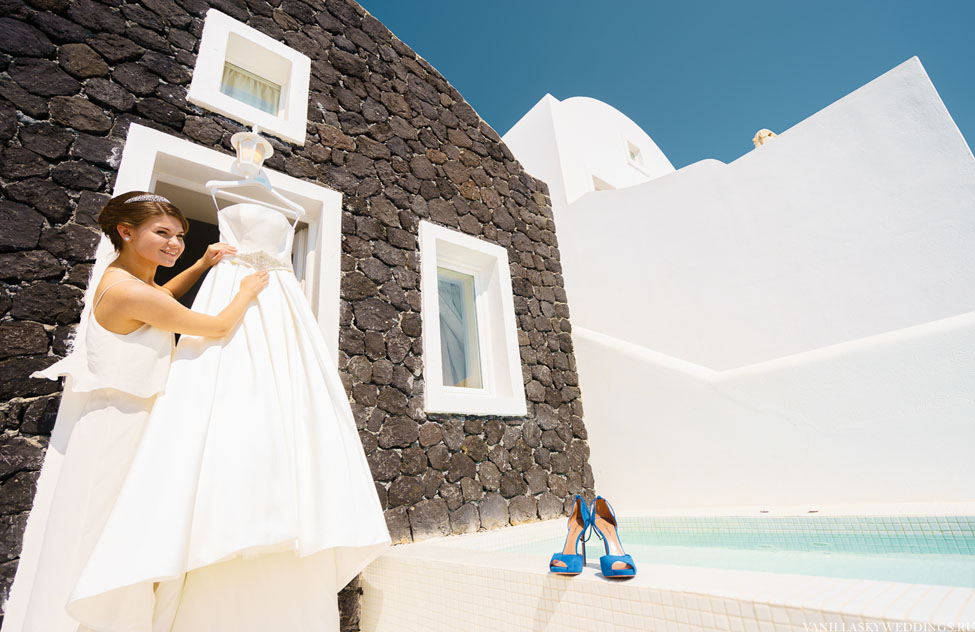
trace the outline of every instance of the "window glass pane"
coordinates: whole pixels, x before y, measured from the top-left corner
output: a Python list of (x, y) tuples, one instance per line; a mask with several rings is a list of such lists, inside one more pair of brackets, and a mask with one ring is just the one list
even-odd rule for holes
[(274, 115), (278, 114), (281, 90), (280, 86), (230, 63), (225, 62), (220, 91), (229, 96), (263, 111)]
[(474, 276), (438, 266), (439, 319), (440, 325), (442, 370), (444, 385), (475, 388), (482, 388), (481, 372), (478, 345), (474, 287)]

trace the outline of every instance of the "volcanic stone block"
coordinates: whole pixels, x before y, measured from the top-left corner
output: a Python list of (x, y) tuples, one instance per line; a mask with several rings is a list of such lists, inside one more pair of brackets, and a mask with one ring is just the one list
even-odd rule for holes
[(438, 489), (439, 496), (445, 500), (447, 504), (447, 508), (452, 511), (458, 508), (464, 502), (463, 493), (460, 484), (452, 484), (445, 482), (443, 482)]
[(474, 478), (477, 473), (476, 465), (470, 457), (462, 453), (456, 453), (451, 456), (449, 468), (447, 474), (447, 480), (454, 483), (464, 477)]
[(9, 399), (15, 397), (22, 397), (51, 394), (58, 391), (60, 387), (58, 382), (40, 378), (34, 378), (30, 377), (33, 372), (45, 369), (58, 359), (50, 356), (39, 357), (13, 357), (0, 362), (0, 399)]
[(460, 480), (461, 491), (465, 502), (473, 502), (481, 499), (483, 492), (483, 488), (480, 483), (469, 477), (465, 477)]
[(406, 507), (401, 506), (383, 511), (389, 533), (393, 544), (409, 543), (412, 539), (409, 519)]
[(455, 535), (477, 532), (481, 522), (477, 508), (473, 503), (466, 503), (454, 511), (450, 512), (450, 522), (451, 532)]
[(29, 511), (31, 508), (39, 472), (35, 471), (17, 473), (0, 483), (0, 514), (6, 514)]
[(75, 221), (80, 224), (88, 226), (97, 227), (97, 217), (104, 206), (109, 201), (109, 196), (88, 191), (82, 191), (78, 198), (77, 206), (75, 210)]
[(450, 450), (459, 450), (462, 445), (464, 437), (463, 422), (459, 420), (449, 420), (442, 424), (442, 431), (445, 443)]
[[(26, 321), (2, 321), (0, 325), (0, 359), (14, 356), (43, 354), (47, 352), (49, 343), (48, 335), (42, 326), (38, 323)], [(4, 267), (1, 259), (0, 261), (0, 268)]]
[(532, 522), (538, 518), (536, 502), (533, 498), (525, 496), (519, 496), (512, 499), (509, 504), (509, 517), (511, 525), (516, 525), (528, 522)]
[(507, 525), (509, 521), (508, 505), (500, 495), (496, 493), (487, 493), (478, 505), (478, 511), (481, 521), (481, 527), (484, 529), (492, 529)]
[(0, 460), (0, 481), (19, 471), (36, 471), (40, 469), (44, 456), (44, 451), (47, 446), (46, 440), (37, 438), (14, 435), (0, 435), (0, 454), (4, 454), (4, 458)]
[(538, 494), (548, 489), (547, 484), (548, 473), (540, 466), (536, 464), (529, 469), (523, 476), (528, 485), (529, 492), (534, 495)]
[(524, 441), (523, 439), (519, 438), (514, 447), (508, 451), (510, 462), (512, 467), (520, 472), (525, 472), (532, 466), (534, 462), (532, 450)]
[[(9, 585), (13, 579), (13, 575), (10, 571), (16, 569), (17, 558), (20, 556), (22, 539), (28, 516), (27, 511), (14, 515), (6, 515), (0, 516), (0, 559), (5, 563), (0, 570), (0, 575), (4, 578), (6, 589), (9, 590)], [(6, 599), (6, 591), (0, 588), (3, 593), (3, 598)], [(8, 560), (14, 560), (11, 564)]]
[(93, 136), (79, 133), (71, 149), (71, 156), (100, 166), (114, 168), (119, 165), (123, 148), (123, 142), (119, 139), (112, 137)]
[(104, 5), (88, 0), (75, 0), (69, 5), (68, 17), (75, 22), (93, 31), (105, 31), (113, 33), (122, 33), (126, 27), (124, 19), (114, 10)]
[(427, 458), (433, 468), (443, 471), (449, 467), (450, 461), (450, 453), (447, 447), (442, 444), (437, 444), (427, 450)]
[(37, 246), (42, 228), (46, 223), (41, 215), (23, 205), (5, 201), (0, 201), (0, 252), (33, 248)]
[(58, 228), (45, 228), (42, 232), (39, 245), (56, 256), (74, 261), (92, 261), (99, 240), (100, 234), (89, 228), (75, 224), (67, 224)]
[(26, 127), (20, 131), (21, 142), (25, 148), (46, 158), (54, 160), (62, 158), (67, 155), (70, 146), (73, 140), (73, 135), (63, 128), (48, 124), (35, 124)]
[(541, 494), (537, 499), (537, 510), (540, 520), (546, 520), (553, 519), (563, 515), (563, 501), (550, 492), (546, 491)]
[(541, 444), (542, 431), (534, 420), (528, 420), (523, 425), (522, 430), (523, 438), (528, 446), (534, 448), (538, 448)]
[(112, 118), (104, 113), (101, 108), (80, 97), (59, 97), (52, 98), (50, 105), (51, 115), (57, 122), (80, 131), (93, 132), (105, 132), (112, 128)]
[[(107, 79), (99, 78), (93, 78), (85, 83), (84, 91), (92, 102), (124, 112), (130, 111), (135, 105), (135, 99), (132, 94), (117, 84)], [(219, 135), (213, 142), (219, 140)], [(187, 134), (194, 138), (192, 134)]]
[(412, 475), (422, 475), (427, 469), (428, 461), (425, 450), (418, 446), (413, 446), (402, 450), (401, 470), (403, 474)]
[(58, 60), (62, 68), (75, 77), (81, 79), (95, 77), (103, 77), (109, 75), (109, 67), (101, 56), (86, 44), (77, 43), (61, 45), (58, 54)]
[(500, 486), (501, 478), (501, 472), (493, 462), (487, 461), (479, 464), (478, 469), (477, 478), (484, 488), (493, 491), (498, 491)]
[(17, 179), (28, 178), (38, 176), (47, 176), (49, 169), (49, 165), (42, 157), (27, 149), (15, 146), (5, 149), (0, 160), (0, 175), (8, 178)]
[(493, 463), (502, 471), (506, 470), (510, 465), (510, 461), (507, 450), (504, 449), (500, 444), (491, 448), (488, 455), (489, 460)]
[(7, 70), (10, 75), (22, 88), (35, 95), (46, 97), (76, 94), (80, 89), (82, 85), (66, 73), (55, 63), (46, 59), (20, 58), (13, 61)]
[(42, 250), (32, 250), (0, 254), (0, 279), (13, 281), (20, 280), (24, 281), (56, 277), (60, 277), (64, 271), (64, 267), (49, 252)]
[(355, 325), (361, 329), (367, 330), (386, 331), (398, 322), (399, 312), (395, 307), (377, 298), (372, 298), (354, 302)]
[(34, 27), (19, 21), (8, 18), (0, 18), (0, 31), (3, 35), (0, 39), (0, 49), (15, 56), (38, 57), (48, 57), (54, 53), (55, 47), (45, 35)]
[[(42, 12), (33, 16), (33, 23), (54, 41), (62, 43), (83, 41), (86, 35), (85, 29), (78, 25), (58, 15), (51, 13)], [(43, 11), (60, 11), (67, 6), (67, 0), (50, 0), (45, 3), (59, 8), (44, 8)]]
[(147, 98), (137, 102), (136, 107), (137, 112), (150, 119), (177, 129), (181, 129), (185, 120), (186, 115), (173, 105), (167, 102), (157, 98)]
[(415, 421), (407, 417), (391, 417), (383, 422), (379, 437), (379, 445), (381, 448), (402, 447), (407, 447), (418, 439), (418, 426)]
[(420, 501), (423, 497), (423, 487), (421, 479), (415, 476), (399, 476), (390, 485), (387, 491), (388, 495), (388, 502), (389, 506), (394, 507), (404, 505), (412, 505)]
[(396, 452), (389, 450), (378, 450), (367, 457), (368, 462), (374, 479), (378, 481), (393, 480), (399, 475), (401, 458)]
[(448, 512), (446, 502), (441, 499), (426, 499), (407, 509), (414, 542), (418, 542), (429, 538), (450, 534), (450, 528)]
[(99, 190), (104, 186), (105, 176), (103, 171), (82, 161), (65, 161), (58, 164), (52, 171), (53, 180), (67, 189), (78, 189)]
[(503, 473), (501, 477), (500, 488), (500, 494), (506, 498), (510, 498), (527, 493), (528, 487), (522, 475), (517, 470), (510, 470)]
[(419, 438), (420, 444), (423, 448), (427, 448), (436, 444), (442, 440), (442, 434), (441, 427), (434, 422), (429, 422), (421, 425), (419, 429)]

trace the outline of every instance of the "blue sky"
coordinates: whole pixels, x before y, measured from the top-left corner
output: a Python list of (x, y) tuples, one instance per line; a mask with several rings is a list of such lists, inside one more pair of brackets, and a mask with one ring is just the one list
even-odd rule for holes
[(975, 1), (969, 0), (862, 0), (709, 0), (645, 1), (463, 0), (360, 0), (362, 5), (442, 73), (501, 135), (547, 92), (556, 97), (590, 96), (611, 104), (639, 124), (678, 168), (708, 157), (730, 162), (753, 148), (751, 137), (762, 127), (781, 132), (913, 56), (918, 56), (970, 146), (975, 136)]

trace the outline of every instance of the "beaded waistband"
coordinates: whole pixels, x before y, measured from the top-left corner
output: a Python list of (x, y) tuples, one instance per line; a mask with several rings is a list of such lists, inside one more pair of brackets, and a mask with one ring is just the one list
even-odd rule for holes
[(257, 270), (276, 271), (280, 270), (293, 272), (293, 268), (290, 261), (281, 259), (273, 256), (264, 251), (255, 251), (251, 252), (239, 252), (226, 260), (232, 263), (248, 266)]

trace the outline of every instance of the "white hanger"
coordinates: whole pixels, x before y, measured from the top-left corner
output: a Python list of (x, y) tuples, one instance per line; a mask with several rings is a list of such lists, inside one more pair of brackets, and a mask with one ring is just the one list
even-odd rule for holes
[[(237, 201), (255, 203), (277, 210), (287, 215), (295, 214), (295, 225), (304, 214), (304, 208), (297, 204), (280, 193), (273, 188), (264, 170), (260, 169), (256, 175), (237, 180), (213, 180), (206, 182), (205, 187), (211, 194), (215, 207), (219, 210), (219, 205), (216, 198), (216, 192), (220, 190), (223, 196)], [(228, 192), (224, 189), (248, 186), (258, 185), (286, 206), (283, 207), (258, 201), (243, 195)]]

